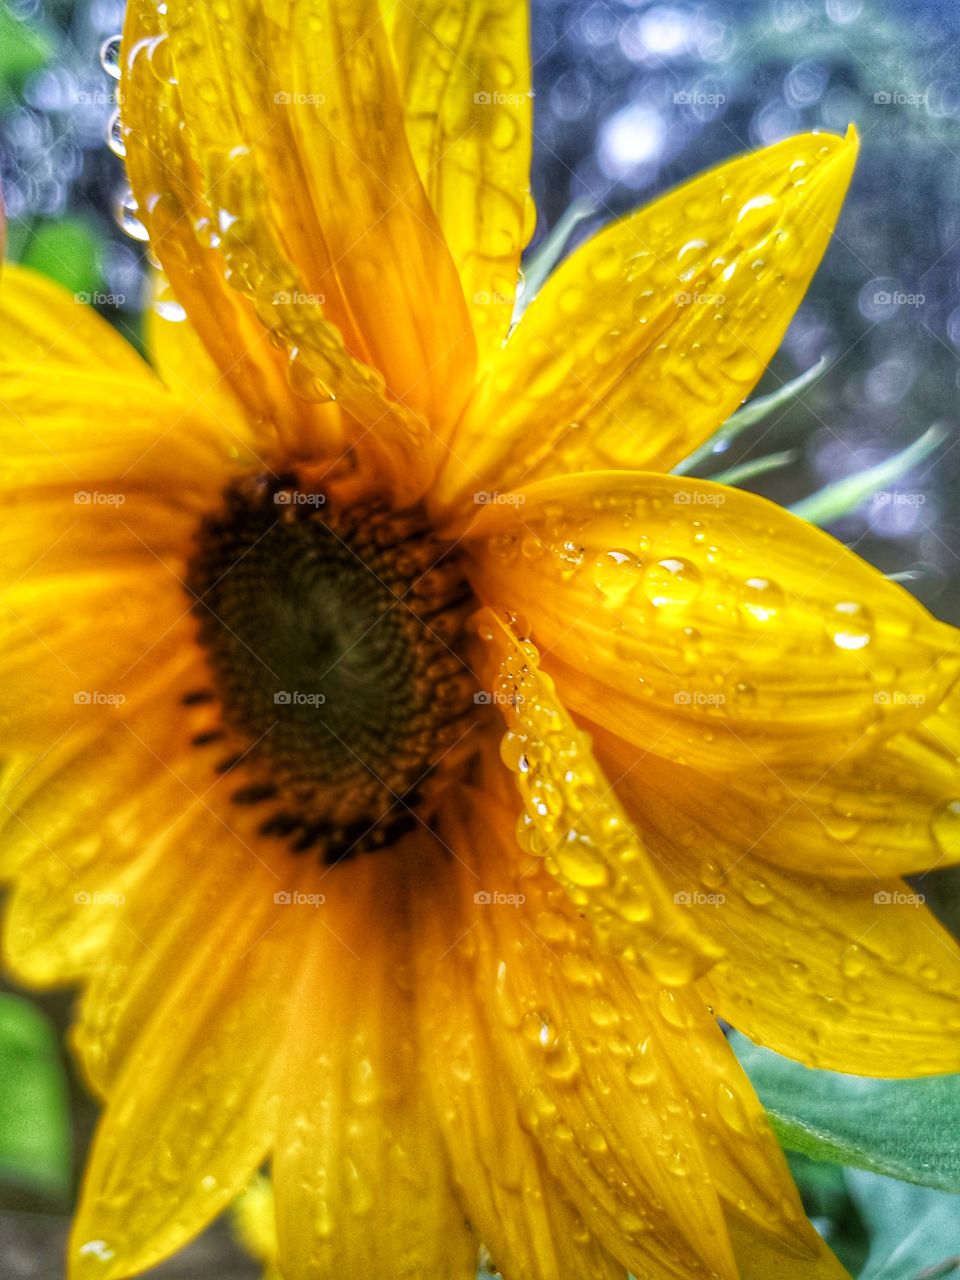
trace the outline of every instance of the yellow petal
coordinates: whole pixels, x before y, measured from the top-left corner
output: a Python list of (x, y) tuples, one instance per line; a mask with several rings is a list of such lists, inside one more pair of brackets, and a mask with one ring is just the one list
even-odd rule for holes
[(827, 134), (794, 137), (716, 168), (601, 232), (563, 263), (530, 307), (469, 408), (454, 438), (437, 500), (449, 501), (470, 490), (494, 490), (561, 473), (622, 467), (669, 470), (723, 422), (750, 392), (776, 348), (828, 243), (857, 155), (856, 135), (843, 139)]
[(316, 906), (304, 934), (296, 1001), (300, 1020), (289, 1047), (281, 1083), (283, 1102), (273, 1163), (281, 1271), (300, 1280), (367, 1280), (386, 1269), (401, 1280), (421, 1280), (425, 1277), (474, 1280), (478, 1245), (454, 1196), (445, 1154), (419, 1071), (414, 1038), (410, 939), (406, 908), (409, 890), (403, 881), (404, 860), (417, 858), (413, 848), (341, 865), (321, 886), (350, 904), (328, 924), (329, 902)]
[[(155, 124), (128, 119), (143, 168), (130, 164), (131, 179), (159, 257), (190, 316), (195, 308), (167, 260), (184, 238), (180, 224), (215, 219), (218, 268), (250, 300), (259, 319), (288, 351), (299, 393), (316, 400), (335, 394), (370, 449), (389, 435), (391, 446), (402, 452), (423, 416), (437, 422), (458, 410), (475, 362), (472, 330), (455, 268), (412, 163), (388, 43), (374, 2), (313, 5), (301, 0), (264, 7), (244, 0), (233, 0), (213, 8), (171, 4), (158, 32), (165, 34), (179, 86), (179, 110)], [(162, 171), (143, 153), (161, 150), (188, 151), (180, 167), (199, 189), (199, 202), (176, 173)], [(275, 416), (275, 427), (301, 448), (336, 447), (311, 423), (313, 438)], [(157, 92), (142, 75), (130, 82), (127, 95), (133, 105)], [(174, 140), (166, 135), (183, 118), (186, 126)], [(419, 457), (396, 460), (398, 473)]]
[[(222, 481), (230, 441), (214, 420), (165, 390), (150, 368), (112, 326), (77, 296), (29, 269), (8, 264), (0, 283), (0, 474), (5, 502), (28, 506), (48, 496), (63, 502), (61, 528), (89, 514), (90, 522), (123, 506), (128, 542), (141, 514), (167, 507), (167, 520), (176, 524), (184, 510), (194, 519), (196, 511), (209, 503)], [(99, 484), (102, 498), (120, 493), (122, 501), (84, 501)], [(104, 536), (105, 547), (116, 541)]]
[[(859, 878), (901, 876), (956, 864), (960, 859), (960, 690), (952, 690), (932, 715), (915, 727), (887, 739), (870, 752), (821, 768), (812, 762), (791, 767), (790, 771), (747, 770), (733, 778), (713, 779), (701, 774), (698, 780), (704, 824), (721, 834), (736, 830), (743, 845), (774, 864), (810, 874)], [(658, 770), (670, 769), (665, 762), (655, 762)]]
[[(205, 928), (189, 940), (187, 951), (165, 949), (166, 988), (113, 1085), (88, 1164), (68, 1252), (70, 1280), (118, 1280), (162, 1260), (198, 1232), (247, 1185), (273, 1139), (277, 1098), (275, 1064), (286, 1029), (291, 992), (290, 977), (303, 949), (296, 909), (275, 903), (276, 876), (232, 841), (207, 839), (202, 858), (218, 863), (223, 891), (215, 906), (232, 918), (232, 929), (216, 936), (216, 950)], [(159, 894), (174, 893), (178, 873), (181, 887), (190, 894), (189, 859), (168, 860), (169, 884), (160, 881)], [(189, 963), (202, 951), (205, 962), (199, 982)]]
[(171, 287), (161, 272), (154, 272), (152, 278), (152, 302), (145, 315), (145, 343), (151, 363), (164, 385), (185, 400), (194, 401), (246, 445), (251, 444), (251, 425), (245, 407), (237, 395), (227, 372), (218, 368), (183, 309), (173, 295)]
[(670, 900), (638, 834), (621, 809), (612, 790), (594, 758), (587, 735), (578, 729), (558, 698), (553, 682), (540, 668), (535, 645), (518, 639), (508, 624), (489, 609), (481, 615), (480, 634), (490, 651), (483, 659), (491, 675), (492, 695), (509, 727), (500, 752), (513, 775), (525, 809), (517, 826), (517, 837), (525, 850), (545, 860), (545, 865), (612, 948), (646, 966), (658, 980), (675, 986), (689, 981), (716, 957)]
[[(518, 1099), (488, 1024), (490, 1014), (473, 984), (465, 932), (467, 925), (458, 913), (457, 864), (440, 853), (425, 865), (424, 884), (414, 901), (415, 915), (417, 1006), (421, 1034), (420, 1047), (456, 1183), (469, 1217), (501, 1273), (533, 1280), (554, 1280), (558, 1276), (588, 1276), (593, 1280), (623, 1280), (624, 1270), (601, 1246), (586, 1223), (568, 1203), (529, 1133), (520, 1125)], [(473, 877), (462, 868), (469, 893), (476, 892)]]
[(651, 999), (644, 1008), (627, 996), (616, 964), (604, 955), (563, 892), (537, 864), (518, 857), (512, 834), (512, 813), (471, 792), (455, 799), (439, 826), (441, 836), (453, 850), (468, 850), (479, 879), (458, 875), (459, 902), (451, 923), (445, 966), (463, 966), (486, 1012), (488, 1031), (518, 1094), (521, 1121), (543, 1152), (548, 1167), (600, 1243), (634, 1274), (686, 1277), (736, 1276), (716, 1191), (708, 1173), (694, 1121), (668, 1068), (651, 1070), (642, 1044), (656, 1040), (660, 1019), (674, 1016), (673, 992), (662, 987), (662, 1009)]
[(250, 302), (228, 283), (218, 240), (218, 201), (208, 201), (187, 134), (170, 41), (153, 0), (132, 0), (126, 7), (123, 42), (126, 53), (120, 85), (127, 171), (139, 205), (139, 215), (150, 230), (152, 251), (159, 257), (173, 291), (214, 362), (248, 412), (251, 421), (266, 437), (279, 426), (292, 438), (313, 438), (314, 408), (291, 393), (287, 377), (288, 358), (271, 344), (268, 331), (261, 325)]
[(809, 1227), (809, 1238), (818, 1251), (813, 1258), (793, 1255), (784, 1249), (781, 1242), (771, 1239), (734, 1208), (727, 1210), (727, 1225), (736, 1258), (741, 1280), (850, 1280), (849, 1274), (813, 1228)]
[(877, 877), (860, 880), (826, 880), (777, 867), (756, 855), (731, 827), (724, 837), (704, 816), (704, 794), (696, 770), (660, 769), (655, 758), (599, 732), (595, 736), (598, 755), (617, 782), (617, 792), (631, 818), (639, 824), (677, 901), (727, 953), (698, 985), (716, 1011), (751, 1038), (809, 1065), (874, 1076), (913, 1076), (958, 1071), (960, 1057), (960, 948), (923, 904), (923, 896), (902, 881)]
[(960, 653), (956, 631), (932, 618), (918, 602), (830, 537), (755, 495), (718, 485), (650, 473), (608, 472), (546, 481), (515, 494), (515, 503), (488, 505), (474, 522), (474, 580), (482, 599), (520, 609), (567, 706), (644, 748), (713, 773), (826, 764), (863, 755), (897, 730), (915, 725), (934, 709), (956, 678)]
[(482, 358), (490, 358), (507, 335), (519, 281), (520, 254), (530, 232), (529, 173), (532, 136), (532, 92), (527, 0), (430, 0), (426, 4), (398, 6), (392, 33), (407, 118), (407, 133), (420, 176), (458, 269)]

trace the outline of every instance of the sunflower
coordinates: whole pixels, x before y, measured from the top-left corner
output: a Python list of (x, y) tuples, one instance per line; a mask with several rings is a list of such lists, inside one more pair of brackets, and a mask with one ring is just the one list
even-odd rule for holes
[(122, 43), (122, 134), (137, 212), (158, 267), (147, 364), (96, 314), (33, 273), (10, 266), (2, 286), (4, 873), (14, 880), (4, 931), (8, 965), (25, 982), (83, 984), (72, 1041), (89, 1083), (105, 1102), (68, 1251), (73, 1280), (115, 1280), (145, 1269), (185, 1243), (271, 1165), (280, 1269), (287, 1280), (472, 1277), (481, 1243), (507, 1280), (570, 1277), (838, 1277), (845, 1274), (806, 1220), (776, 1140), (715, 1019), (806, 1063), (880, 1076), (960, 1070), (957, 946), (898, 878), (960, 856), (956, 634), (836, 541), (757, 496), (672, 473), (744, 401), (775, 349), (829, 240), (856, 157), (856, 136), (803, 135), (728, 163), (597, 233), (558, 268), (513, 327), (521, 251), (529, 238), (530, 71), (522, 0), (130, 1)]

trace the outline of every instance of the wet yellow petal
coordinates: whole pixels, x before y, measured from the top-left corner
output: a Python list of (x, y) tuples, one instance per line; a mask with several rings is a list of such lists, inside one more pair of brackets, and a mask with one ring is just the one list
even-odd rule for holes
[(145, 343), (151, 363), (164, 385), (184, 399), (196, 402), (245, 446), (253, 443), (246, 408), (237, 396), (227, 372), (218, 368), (162, 274), (155, 271), (152, 281), (152, 302), (145, 315)]
[(532, 228), (532, 210), (528, 193), (532, 129), (532, 93), (527, 0), (432, 0), (420, 5), (399, 4), (392, 33), (407, 117), (407, 132), (417, 167), (459, 272), (482, 358), (490, 359), (506, 336), (516, 299), (521, 252)]
[(219, 243), (218, 204), (208, 198), (183, 125), (184, 111), (176, 81), (177, 75), (165, 22), (154, 0), (131, 0), (126, 9), (121, 97), (127, 171), (140, 207), (139, 214), (150, 231), (152, 251), (160, 258), (176, 299), (184, 308), (214, 362), (248, 412), (251, 422), (267, 436), (280, 424), (290, 435), (312, 436), (313, 407), (291, 394), (287, 378), (288, 359), (272, 345), (250, 302), (228, 283)]
[(853, 132), (845, 139), (826, 134), (797, 136), (720, 166), (599, 233), (558, 269), (524, 316), (455, 433), (437, 501), (474, 490), (494, 490), (561, 473), (621, 467), (668, 470), (713, 432), (747, 396), (775, 351), (827, 245), (852, 171), (858, 145)]
[(626, 998), (615, 963), (601, 951), (562, 889), (534, 861), (519, 858), (514, 846), (512, 813), (479, 796), (464, 794), (440, 823), (440, 834), (453, 850), (471, 850), (471, 864), (480, 876), (458, 875), (459, 903), (452, 920), (445, 966), (464, 966), (477, 997), (485, 1007), (488, 1031), (517, 1091), (520, 1119), (544, 1154), (548, 1167), (600, 1243), (634, 1274), (685, 1277), (736, 1276), (715, 1187), (707, 1171), (694, 1119), (685, 1108), (680, 1091), (666, 1064), (653, 1066), (643, 1044), (656, 1041), (659, 1021), (674, 1016), (674, 993), (662, 987), (661, 1009), (653, 999), (643, 1008)]
[[(217, 74), (237, 93), (240, 88), (220, 66), (223, 26), (210, 9), (170, 6), (162, 11), (149, 0), (128, 5), (124, 39), (128, 52), (122, 81), (128, 170), (151, 241), (176, 298), (248, 411), (266, 452), (279, 440), (288, 451), (327, 459), (332, 469), (352, 445), (371, 485), (394, 489), (410, 499), (423, 489), (431, 470), (425, 447), (426, 428), (417, 414), (387, 397), (382, 376), (346, 348), (341, 330), (327, 315), (331, 300), (319, 285), (306, 283), (289, 256), (284, 230), (272, 215), (262, 166), (274, 155), (268, 148), (243, 145), (252, 117), (234, 114), (231, 95), (214, 89)], [(240, 4), (231, 15), (235, 26), (253, 10)], [(202, 20), (214, 27), (198, 44), (196, 22)], [(246, 86), (252, 93), (265, 91), (263, 76)], [(330, 414), (327, 403), (334, 394), (343, 413)], [(283, 189), (299, 190), (286, 174)], [(264, 127), (260, 140), (271, 138), (274, 131)], [(272, 110), (282, 106), (271, 96)]]
[[(276, 876), (237, 845), (221, 840), (206, 843), (203, 856), (226, 867), (224, 899), (216, 905), (233, 916), (233, 926), (214, 951), (205, 928), (191, 942), (205, 955), (201, 981), (193, 981), (182, 950), (166, 951), (166, 994), (137, 1039), (136, 1050), (124, 1063), (99, 1126), (87, 1170), (68, 1252), (70, 1280), (118, 1280), (158, 1262), (188, 1241), (245, 1187), (267, 1151), (274, 1135), (277, 1103), (275, 1063), (286, 1030), (292, 973), (302, 950), (294, 911), (275, 902)], [(173, 875), (162, 893), (174, 892)]]
[(608, 472), (546, 481), (515, 494), (516, 503), (487, 505), (474, 523), (474, 581), (483, 600), (520, 609), (567, 706), (647, 749), (713, 773), (811, 766), (865, 754), (894, 732), (915, 725), (933, 710), (958, 675), (958, 632), (936, 620), (915, 600), (829, 536), (755, 495), (718, 485), (650, 473)]
[(489, 609), (481, 615), (480, 634), (489, 651), (484, 658), (495, 700), (509, 728), (500, 753), (514, 777), (524, 810), (517, 826), (517, 837), (524, 850), (544, 859), (547, 868), (614, 950), (646, 966), (658, 980), (673, 986), (687, 982), (711, 963), (717, 953), (706, 947), (687, 917), (674, 909), (638, 833), (621, 809), (612, 788), (595, 761), (589, 740), (565, 710), (550, 677), (541, 670), (535, 645), (519, 639), (509, 625)]
[(420, 1075), (416, 1051), (404, 859), (417, 859), (412, 848), (344, 864), (319, 886), (343, 897), (345, 906), (328, 925), (329, 903), (318, 904), (304, 934), (296, 1000), (300, 1021), (291, 1042), (281, 1081), (283, 1103), (273, 1161), (281, 1271), (301, 1280), (365, 1280), (387, 1269), (400, 1280), (421, 1280), (425, 1277), (474, 1280), (478, 1245), (455, 1198), (442, 1143)]
[(815, 1257), (797, 1256), (784, 1249), (781, 1241), (770, 1238), (734, 1208), (727, 1210), (727, 1225), (741, 1280), (850, 1280), (849, 1274), (815, 1230), (809, 1226), (809, 1239), (817, 1251)]
[(960, 1062), (960, 948), (906, 882), (877, 876), (862, 880), (830, 880), (777, 868), (741, 842), (735, 827), (724, 836), (704, 817), (705, 803), (699, 775), (695, 770), (659, 770), (655, 759), (600, 732), (594, 737), (599, 757), (617, 782), (617, 792), (631, 818), (639, 824), (677, 901), (727, 952), (699, 985), (705, 997), (718, 1013), (753, 1039), (809, 1065), (874, 1076), (912, 1076), (958, 1071)]
[[(186, 127), (184, 136), (208, 210), (186, 203), (166, 174), (130, 174), (150, 230), (177, 235), (180, 218), (196, 221), (198, 211), (215, 220), (218, 249), (233, 285), (250, 298), (259, 317), (284, 343), (297, 369), (297, 389), (317, 399), (322, 390), (308, 386), (311, 376), (337, 395), (347, 412), (358, 418), (347, 397), (387, 382), (391, 400), (382, 395), (381, 417), (396, 400), (437, 423), (461, 403), (476, 360), (472, 330), (455, 267), (420, 182), (406, 139), (403, 114), (385, 32), (374, 0), (356, 4), (295, 0), (266, 7), (243, 0), (231, 0), (214, 7), (172, 3), (158, 30), (166, 29)], [(161, 218), (152, 206), (159, 191), (165, 207)], [(168, 268), (178, 298), (193, 312)], [(283, 203), (272, 197), (277, 189), (288, 193)]]
[[(704, 822), (721, 834), (735, 829), (744, 845), (775, 864), (819, 876), (900, 876), (952, 865), (960, 860), (960, 693), (955, 688), (926, 721), (879, 744), (875, 750), (820, 768), (801, 764), (779, 773), (766, 769), (745, 770), (734, 779), (699, 778)], [(656, 762), (660, 771), (670, 768), (663, 762)]]
[[(494, 1044), (486, 1009), (471, 979), (465, 932), (458, 905), (457, 864), (440, 852), (426, 863), (422, 886), (413, 902), (415, 922), (417, 1005), (424, 1069), (432, 1087), (437, 1116), (461, 1200), (476, 1230), (501, 1273), (536, 1280), (552, 1280), (559, 1275), (583, 1275), (591, 1280), (623, 1280), (623, 1268), (608, 1255), (563, 1196), (531, 1137), (520, 1125), (517, 1097)], [(480, 882), (463, 867), (462, 873), (471, 894)]]

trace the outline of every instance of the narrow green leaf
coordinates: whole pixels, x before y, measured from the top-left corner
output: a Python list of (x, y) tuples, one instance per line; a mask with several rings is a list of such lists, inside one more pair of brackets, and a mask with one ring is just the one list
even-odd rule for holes
[(524, 311), (542, 287), (562, 256), (571, 235), (578, 225), (596, 214), (597, 210), (594, 202), (582, 197), (571, 204), (542, 242), (530, 255), (523, 267), (522, 278), (522, 288), (514, 311), (513, 322), (517, 322)]
[(942, 426), (934, 424), (920, 437), (905, 448), (877, 465), (828, 485), (809, 497), (793, 505), (790, 509), (794, 514), (809, 522), (822, 526), (827, 525), (853, 511), (865, 501), (895, 482), (930, 455), (946, 438), (948, 433)]
[(5, 994), (0, 995), (0, 1180), (15, 1187), (41, 1193), (59, 1201), (66, 1198), (70, 1186), (71, 1148), (66, 1083), (56, 1036), (44, 1016), (24, 998)]
[(756, 1045), (734, 1032), (730, 1042), (747, 1072), (783, 1146), (818, 1160), (830, 1161), (946, 1191), (960, 1192), (960, 1074), (907, 1080), (876, 1080), (809, 1068)]

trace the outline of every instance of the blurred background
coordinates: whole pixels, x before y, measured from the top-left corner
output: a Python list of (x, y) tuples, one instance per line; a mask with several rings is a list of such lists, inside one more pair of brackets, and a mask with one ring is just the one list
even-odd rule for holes
[[(532, 252), (572, 207), (582, 214), (569, 243), (698, 171), (742, 151), (814, 127), (843, 132), (852, 120), (862, 135), (861, 159), (835, 241), (760, 390), (770, 393), (826, 357), (823, 375), (730, 444), (721, 466), (742, 468), (747, 486), (789, 505), (847, 477), (862, 475), (922, 438), (910, 467), (897, 469), (833, 511), (829, 528), (942, 616), (960, 623), (960, 7), (950, 0), (532, 0), (536, 135), (533, 183), (540, 219)], [(8, 252), (65, 283), (138, 343), (145, 300), (145, 249), (130, 205), (113, 125), (116, 47), (107, 43), (121, 29), (123, 5), (116, 0), (0, 0), (0, 178), (10, 225)], [(62, 1048), (72, 996), (29, 997), (8, 990), (0, 996), (0, 1275), (59, 1280), (65, 1226), (95, 1113)], [(903, 1280), (960, 1271), (960, 1200), (797, 1156), (795, 1166), (810, 1213), (853, 1270), (869, 1280)], [(256, 1275), (222, 1226), (157, 1275), (231, 1279)], [(960, 918), (953, 882), (928, 878), (925, 890), (952, 925)]]

